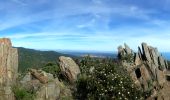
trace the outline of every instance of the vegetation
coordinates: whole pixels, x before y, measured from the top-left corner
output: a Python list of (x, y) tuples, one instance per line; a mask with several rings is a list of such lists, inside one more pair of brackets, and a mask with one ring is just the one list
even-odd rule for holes
[(60, 73), (60, 69), (58, 65), (59, 64), (52, 63), (51, 62), (47, 63), (43, 68), (42, 66), (42, 70), (48, 73), (54, 74), (52, 75), (56, 78), (57, 77), (59, 77)]
[(35, 95), (35, 91), (31, 90), (33, 91), (28, 90), (21, 86), (17, 85), (13, 87), (13, 91), (16, 98), (16, 100), (34, 100)]
[(134, 84), (133, 83), (130, 77), (124, 68), (120, 66), (119, 62), (111, 59), (96, 59), (88, 57), (86, 57), (79, 62), (80, 68), (82, 73), (78, 76), (77, 84), (76, 87), (77, 89), (75, 93), (75, 98), (83, 100), (81, 99), (87, 100), (85, 99), (94, 100), (111, 100), (109, 99), (120, 100), (122, 99), (127, 100), (139, 100), (144, 98), (142, 98), (143, 94), (142, 91), (138, 90)]
[(133, 54), (125, 54), (127, 55), (123, 55), (121, 58), (122, 61), (127, 61), (128, 63), (132, 63), (134, 61), (134, 57)]
[[(57, 62), (57, 58), (60, 56), (69, 56), (71, 55), (62, 54), (54, 51), (42, 51), (30, 49), (22, 48), (18, 48), (19, 60), (19, 72), (24, 72), (29, 68), (40, 68), (48, 63), (48, 62), (55, 63)], [(71, 57), (75, 57), (73, 56), (71, 56)]]

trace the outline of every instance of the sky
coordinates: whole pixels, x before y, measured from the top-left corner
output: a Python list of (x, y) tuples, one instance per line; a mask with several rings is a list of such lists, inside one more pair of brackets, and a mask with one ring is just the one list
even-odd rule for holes
[(117, 51), (117, 47), (125, 43), (129, 45), (134, 50), (142, 43), (140, 42), (145, 42), (159, 49), (159, 51), (166, 52), (170, 52), (170, 0), (0, 0), (0, 37), (4, 37), (11, 38), (14, 47), (23, 47), (36, 49), (61, 50), (74, 50), (109, 51)]

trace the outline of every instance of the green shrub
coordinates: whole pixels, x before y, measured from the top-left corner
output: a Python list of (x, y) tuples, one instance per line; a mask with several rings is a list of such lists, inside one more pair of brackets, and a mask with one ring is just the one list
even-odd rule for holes
[(131, 63), (134, 61), (134, 57), (133, 54), (125, 54), (127, 55), (123, 55), (121, 58), (122, 61), (125, 61)]
[(54, 74), (53, 75), (54, 77), (58, 77), (60, 74), (60, 69), (58, 65), (54, 63), (48, 62), (50, 63), (48, 63), (41, 69), (44, 71), (48, 73)]
[[(86, 100), (86, 99), (93, 100), (111, 100), (109, 99), (120, 100), (122, 99), (127, 100), (138, 100), (142, 99), (143, 93), (142, 95), (142, 91), (141, 91), (136, 88), (127, 72), (116, 62), (111, 59), (95, 59), (87, 57), (80, 61), (80, 68), (82, 73), (78, 76), (77, 84), (76, 85), (77, 91), (76, 89), (75, 95), (77, 99)], [(93, 67), (94, 67), (93, 71), (89, 70)]]
[(13, 89), (14, 94), (16, 98), (16, 100), (34, 100), (35, 95), (35, 91), (28, 91), (24, 88), (20, 86), (14, 86)]

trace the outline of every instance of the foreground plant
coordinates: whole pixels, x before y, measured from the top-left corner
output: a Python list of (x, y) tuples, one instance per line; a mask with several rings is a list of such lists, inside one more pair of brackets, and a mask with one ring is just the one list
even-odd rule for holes
[(80, 63), (80, 67), (82, 74), (80, 74), (78, 78), (77, 85), (76, 98), (83, 100), (81, 99), (98, 100), (108, 100), (112, 99), (117, 100), (138, 100), (143, 99), (142, 96), (142, 91), (138, 90), (134, 84), (133, 83), (127, 72), (117, 63), (115, 62), (111, 59), (96, 59), (87, 57), (83, 59), (82, 59)]

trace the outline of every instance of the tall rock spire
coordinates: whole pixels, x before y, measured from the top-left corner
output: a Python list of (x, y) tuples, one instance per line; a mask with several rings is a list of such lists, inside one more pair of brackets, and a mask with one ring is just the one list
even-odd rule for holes
[(6, 38), (0, 38), (0, 93), (1, 91), (5, 92), (3, 94), (5, 95), (0, 96), (0, 100), (13, 100), (14, 98), (13, 94), (11, 90), (11, 85), (16, 82), (17, 75), (18, 71), (18, 53), (17, 49), (12, 47), (12, 44), (10, 39)]

